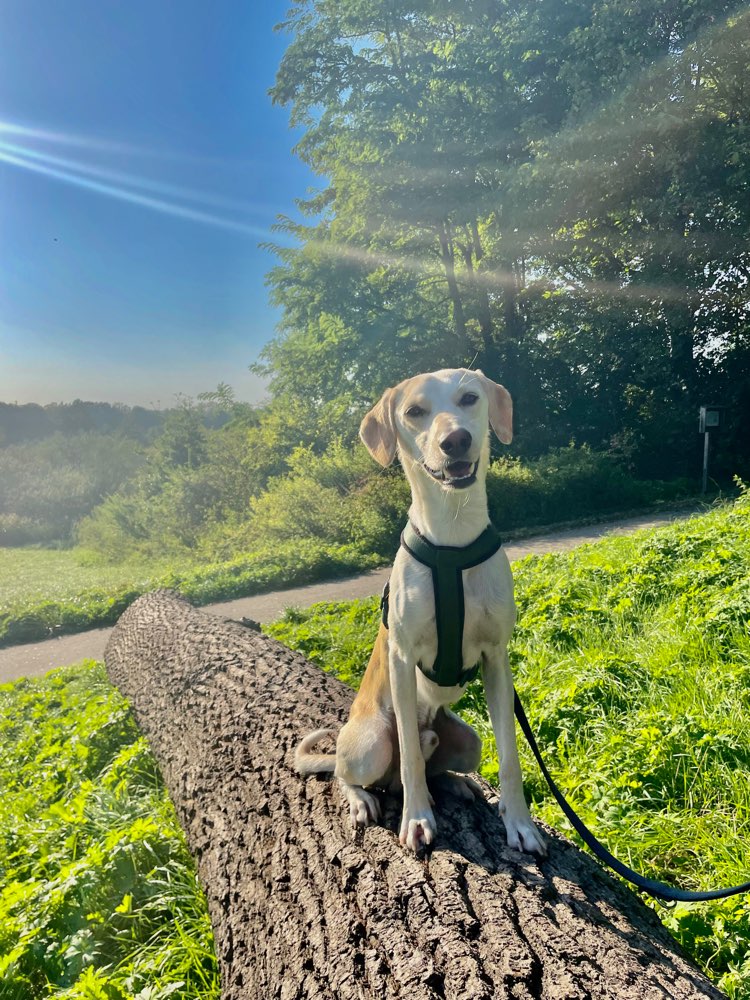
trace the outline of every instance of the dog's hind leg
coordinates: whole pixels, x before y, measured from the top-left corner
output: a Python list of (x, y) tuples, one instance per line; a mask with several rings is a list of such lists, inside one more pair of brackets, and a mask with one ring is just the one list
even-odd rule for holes
[(436, 714), (432, 725), (438, 739), (437, 748), (429, 759), (426, 770), (428, 778), (437, 779), (440, 787), (461, 798), (471, 799), (482, 794), (479, 785), (463, 775), (478, 768), (481, 758), (482, 743), (475, 731), (455, 714), (448, 709), (440, 708)]
[(432, 727), (438, 739), (437, 747), (429, 760), (427, 772), (430, 776), (448, 770), (463, 773), (474, 771), (478, 768), (481, 759), (482, 743), (475, 731), (457, 715), (448, 709), (439, 708), (432, 723)]
[(373, 792), (365, 790), (377, 786), (385, 786), (389, 783), (393, 757), (393, 739), (392, 726), (381, 713), (349, 719), (338, 735), (335, 774), (349, 805), (350, 818), (354, 827), (367, 826), (379, 818), (381, 811), (379, 799)]

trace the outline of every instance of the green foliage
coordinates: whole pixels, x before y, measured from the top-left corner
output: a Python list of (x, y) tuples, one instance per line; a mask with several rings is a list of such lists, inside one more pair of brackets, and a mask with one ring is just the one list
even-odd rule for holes
[(542, 458), (524, 463), (513, 459), (499, 459), (490, 466), (487, 482), (488, 500), (491, 517), (500, 531), (559, 522), (562, 516), (572, 520), (613, 511), (620, 512), (661, 501), (676, 500), (689, 496), (693, 490), (689, 480), (677, 480), (667, 483), (656, 480), (646, 481), (637, 479), (625, 469), (621, 461), (608, 454), (595, 452), (586, 446), (580, 447), (571, 446), (552, 450)]
[(32, 444), (12, 445), (0, 449), (0, 547), (68, 540), (75, 523), (135, 473), (142, 463), (142, 447), (126, 437), (85, 432), (71, 437), (58, 433)]
[(219, 984), (209, 916), (187, 847), (152, 756), (121, 696), (107, 683), (102, 664), (91, 664), (54, 671), (42, 680), (24, 680), (0, 687), (0, 783), (4, 791), (0, 801), (0, 995), (11, 1000), (46, 997), (117, 1000), (160, 1000), (169, 996), (219, 998)]
[(750, 14), (737, 0), (591, 0), (511, 4), (357, 3), (303, 0), (292, 7), (283, 26), (291, 38), (271, 94), (303, 132), (296, 151), (322, 179), (323, 189), (301, 204), (305, 222), (279, 221), (296, 245), (276, 248), (279, 262), (269, 275), (273, 298), (283, 311), (279, 334), (263, 354), (273, 393), (284, 399), (303, 398), (310, 409), (340, 404), (360, 411), (386, 387), (418, 371), (473, 363), (508, 386), (517, 404), (517, 452), (527, 459), (574, 438), (599, 450), (616, 447), (641, 477), (685, 475), (701, 461), (693, 424), (698, 405), (711, 398), (728, 403), (727, 420), (713, 466), (724, 478), (747, 468), (746, 430), (750, 417), (750, 325), (748, 321), (748, 112), (743, 90), (750, 47)]
[[(564, 553), (526, 559), (514, 567), (519, 618), (510, 649), (516, 681), (549, 768), (585, 820), (613, 852), (650, 877), (699, 889), (742, 882), (750, 868), (750, 732), (746, 723), (750, 700), (750, 494), (745, 493), (736, 503), (668, 527), (624, 537), (614, 537)], [(669, 908), (653, 903), (667, 926), (733, 1000), (750, 999), (750, 902), (743, 896), (724, 901)], [(380, 622), (377, 600), (293, 609), (266, 631), (357, 687)], [(469, 686), (458, 707), (484, 739), (483, 774), (497, 781), (497, 761), (480, 681)], [(521, 749), (527, 792), (539, 817), (572, 836), (525, 745)]]
[(337, 545), (353, 545), (370, 554), (385, 558), (391, 554), (408, 509), (409, 498), (408, 485), (398, 469), (382, 470), (375, 465), (362, 446), (346, 447), (339, 441), (334, 441), (319, 455), (312, 447), (296, 448), (288, 458), (288, 472), (270, 479), (265, 490), (250, 501), (248, 512), (243, 516), (216, 526), (203, 542), (202, 551), (229, 554), (250, 550), (259, 544), (286, 544), (298, 539)]

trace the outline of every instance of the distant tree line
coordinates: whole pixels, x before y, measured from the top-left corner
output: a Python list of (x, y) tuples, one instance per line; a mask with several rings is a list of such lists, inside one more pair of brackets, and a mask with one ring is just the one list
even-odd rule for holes
[[(221, 435), (235, 421), (251, 427), (256, 419), (253, 407), (236, 402), (227, 386), (222, 385), (197, 401), (181, 396), (173, 409), (162, 411), (77, 400), (71, 404), (0, 404), (0, 546), (73, 542), (77, 523), (122, 490), (124, 508), (131, 509), (136, 492), (145, 508), (155, 512), (151, 529), (156, 537), (163, 527), (155, 510), (171, 504), (175, 530), (190, 531), (186, 525), (206, 515), (210, 497), (221, 495), (226, 475), (222, 463), (234, 469), (238, 481), (243, 476), (238, 449), (245, 432), (241, 429)], [(177, 503), (175, 481), (193, 476), (207, 462), (203, 475), (205, 483)], [(136, 537), (128, 538), (129, 522), (124, 518), (119, 554), (124, 556)], [(235, 450), (226, 459), (222, 458), (233, 441)]]
[[(0, 402), (0, 447), (41, 440), (56, 434), (68, 436), (85, 433), (116, 434), (144, 443), (152, 442), (162, 430), (170, 414), (185, 410), (185, 397), (179, 397), (173, 407), (158, 409), (114, 403), (86, 401), (78, 399), (70, 403), (52, 403), (44, 405), (33, 403), (24, 404)], [(201, 408), (201, 420), (205, 427), (220, 427), (229, 420), (233, 401), (223, 406), (224, 393), (229, 390), (221, 384), (215, 392), (203, 394), (210, 404)]]
[(23, 404), (0, 402), (0, 447), (40, 440), (55, 434), (72, 435), (87, 432), (94, 432), (107, 434), (116, 433), (144, 442), (152, 438), (162, 425), (164, 418), (163, 411), (136, 406), (77, 400), (71, 403), (54, 403), (43, 405), (33, 403)]
[(278, 228), (296, 238), (296, 246), (275, 247), (280, 262), (269, 275), (273, 298), (284, 312), (280, 332), (267, 348), (260, 368), (270, 379), (274, 398), (315, 422), (321, 414), (359, 413), (384, 387), (420, 370), (474, 363), (509, 386), (517, 404), (517, 452), (530, 457), (575, 440), (620, 456), (640, 476), (693, 474), (699, 460), (698, 405), (718, 402), (728, 408), (714, 468), (726, 475), (749, 472), (750, 377), (750, 5), (728, 0), (370, 0), (365, 3), (297, 0), (282, 27), (292, 36), (271, 94), (303, 132), (296, 151), (324, 179), (320, 191), (299, 202), (305, 222), (282, 219)]

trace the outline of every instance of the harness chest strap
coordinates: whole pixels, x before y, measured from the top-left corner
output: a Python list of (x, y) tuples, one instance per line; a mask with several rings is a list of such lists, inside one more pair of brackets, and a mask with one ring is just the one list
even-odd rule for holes
[[(437, 657), (430, 668), (419, 662), (418, 666), (429, 679), (443, 687), (464, 686), (476, 677), (480, 663), (464, 669), (462, 650), (465, 613), (463, 582), (463, 571), (483, 563), (498, 551), (502, 544), (500, 535), (491, 523), (472, 543), (464, 547), (442, 546), (435, 545), (418, 532), (411, 522), (407, 522), (401, 537), (401, 546), (419, 562), (430, 569), (432, 575), (437, 635)], [(383, 624), (388, 627), (389, 584), (386, 584), (381, 603)]]

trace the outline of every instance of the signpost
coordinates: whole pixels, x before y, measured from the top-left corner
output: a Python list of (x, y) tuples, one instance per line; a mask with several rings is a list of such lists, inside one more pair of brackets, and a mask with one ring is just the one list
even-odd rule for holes
[(703, 468), (702, 479), (702, 494), (707, 493), (708, 469), (710, 442), (710, 433), (719, 429), (721, 422), (721, 413), (722, 407), (718, 406), (701, 406), (699, 413), (699, 432), (704, 434)]

